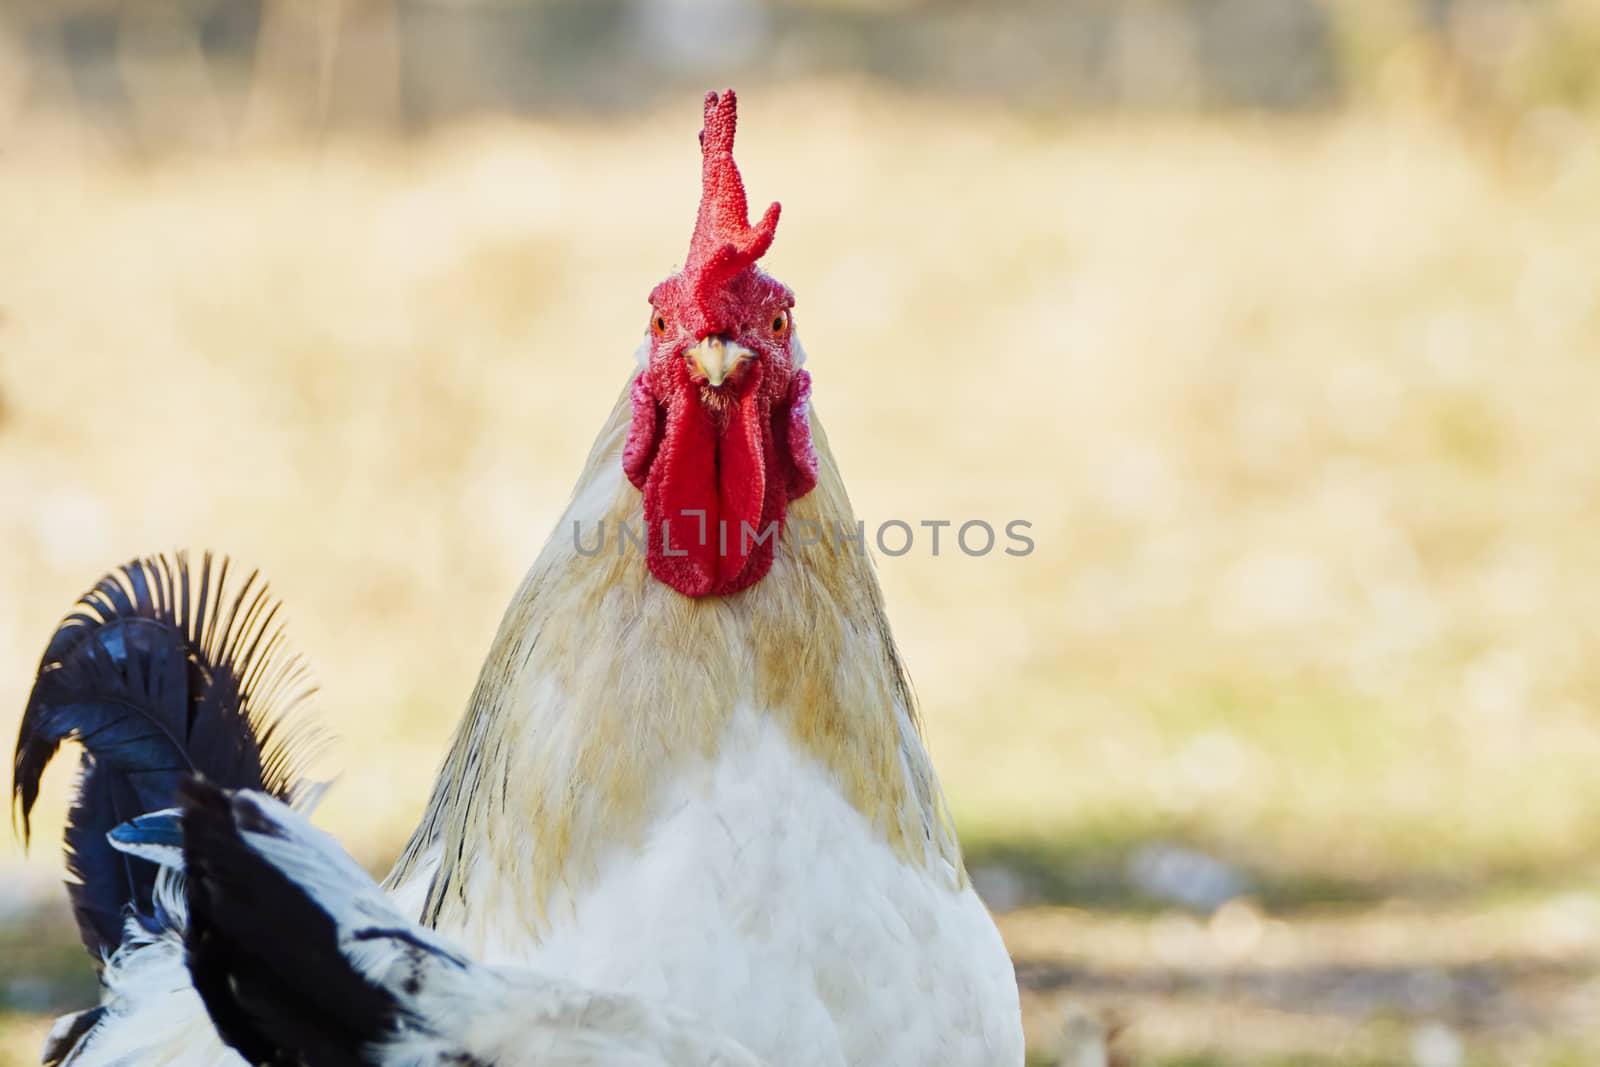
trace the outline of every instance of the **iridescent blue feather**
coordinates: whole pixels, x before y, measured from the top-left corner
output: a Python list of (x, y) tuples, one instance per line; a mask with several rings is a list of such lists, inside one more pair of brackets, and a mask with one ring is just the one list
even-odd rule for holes
[(48, 645), (24, 714), (14, 756), (13, 797), (26, 841), (43, 771), (64, 741), (76, 741), (82, 748), (80, 780), (65, 830), (71, 897), (84, 943), (98, 961), (118, 946), (127, 916), (150, 917), (157, 865), (112, 847), (106, 834), (128, 820), (175, 806), (180, 782), (195, 774), (229, 789), (253, 789), (291, 800), (299, 780), (297, 765), (317, 738), (304, 719), (292, 729), (287, 718), (314, 692), (307, 670), (285, 644), (276, 603), (256, 572), (234, 581), (227, 560), (206, 554), (197, 569), (182, 552), (136, 560), (103, 577), (58, 627)]

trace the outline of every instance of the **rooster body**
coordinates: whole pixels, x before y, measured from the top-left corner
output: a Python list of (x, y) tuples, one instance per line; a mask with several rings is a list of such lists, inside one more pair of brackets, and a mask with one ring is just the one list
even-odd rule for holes
[[(640, 502), (618, 471), (629, 411), (626, 396), (598, 441), (572, 502), (506, 615), (424, 822), (389, 880), (396, 896), (475, 953), (682, 1005), (778, 1064), (986, 1065), (1022, 1062), (1016, 983), (1004, 945), (967, 879), (866, 556), (823, 545), (778, 554), (767, 577), (736, 597), (687, 600), (639, 569), (631, 547), (584, 558), (570, 530), (641, 528)], [(789, 506), (795, 523), (849, 522), (849, 504), (820, 426), (812, 422), (820, 462), (817, 489)]]
[(1015, 978), (988, 912), (952, 870), (937, 874), (902, 862), (844, 796), (832, 775), (759, 712), (736, 710), (713, 758), (687, 770), (663, 791), (640, 852), (615, 853), (576, 899), (572, 914), (523, 957), (537, 969), (573, 976), (585, 984), (682, 1004), (770, 1061), (799, 1067), (1009, 1063), (1020, 1058), (1020, 1037), (1005, 1026), (1017, 1010)]

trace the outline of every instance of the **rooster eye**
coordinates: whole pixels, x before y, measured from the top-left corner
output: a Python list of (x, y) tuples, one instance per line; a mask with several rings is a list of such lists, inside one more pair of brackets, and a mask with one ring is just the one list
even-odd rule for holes
[(658, 336), (665, 335), (667, 324), (664, 316), (657, 314), (652, 321), (652, 329)]
[(788, 326), (789, 322), (789, 318), (786, 312), (779, 311), (771, 322), (771, 329), (774, 334), (782, 334)]

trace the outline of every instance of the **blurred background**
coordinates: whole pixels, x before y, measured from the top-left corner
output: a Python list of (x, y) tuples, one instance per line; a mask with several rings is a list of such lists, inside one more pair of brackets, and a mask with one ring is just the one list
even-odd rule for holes
[[(822, 413), (862, 518), (1030, 520), (1038, 549), (1023, 559), (914, 552), (879, 565), (972, 868), (1015, 953), (1035, 1063), (1097, 1067), (1108, 1034), (1122, 1062), (1159, 1065), (1577, 1066), (1600, 1061), (1600, 5), (1583, 0), (572, 0), (5, 0), (0, 28), (0, 735), (12, 736), (44, 641), (77, 594), (129, 555), (179, 546), (216, 546), (267, 572), (320, 676), (339, 780), (320, 817), (373, 871), (384, 871), (412, 826), (504, 604), (561, 510), (591, 440), (630, 371), (650, 287), (682, 261), (697, 199), (700, 93), (732, 83), (743, 96), (740, 158), (754, 202), (782, 199), (785, 219), (767, 267), (794, 289)], [(0, 1064), (33, 1063), (49, 1017), (96, 995), (60, 890), (59, 826), (72, 776), (65, 760), (49, 775), (30, 854), (8, 838), (0, 858)]]

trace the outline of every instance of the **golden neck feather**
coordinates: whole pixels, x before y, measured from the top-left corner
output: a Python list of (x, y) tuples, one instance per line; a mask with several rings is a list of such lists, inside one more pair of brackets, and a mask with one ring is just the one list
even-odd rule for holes
[[(958, 846), (916, 722), (913, 698), (886, 621), (880, 588), (865, 549), (826, 538), (822, 544), (798, 546), (783, 538), (770, 574), (747, 590), (725, 598), (688, 599), (647, 575), (644, 553), (630, 543), (618, 552), (619, 523), (642, 529), (641, 495), (622, 477), (620, 457), (631, 413), (626, 388), (591, 452), (568, 510), (518, 590), (500, 626), (421, 823), (389, 878), (392, 887), (422, 876), (438, 854), (421, 918), (472, 941), (509, 906), (535, 935), (547, 928), (549, 909), (581, 890), (604, 849), (638, 842), (661, 786), (687, 760), (712, 758), (731, 716), (741, 704), (780, 719), (798, 747), (832, 772), (842, 792), (905, 861), (963, 878)], [(813, 414), (812, 431), (820, 462), (818, 486), (789, 507), (790, 522), (855, 529), (855, 520), (826, 437)], [(591, 557), (579, 552), (572, 532), (575, 519), (590, 540), (603, 519), (607, 543)]]

